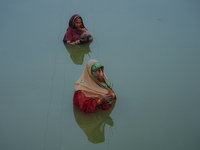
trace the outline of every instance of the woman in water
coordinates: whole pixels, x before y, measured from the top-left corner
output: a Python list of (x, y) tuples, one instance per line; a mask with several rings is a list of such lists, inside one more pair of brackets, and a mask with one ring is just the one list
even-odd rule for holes
[(109, 81), (104, 72), (104, 66), (101, 64), (96, 60), (91, 60), (86, 63), (84, 70), (82, 74), (78, 80), (75, 85), (75, 90), (73, 99), (73, 103), (74, 105), (78, 105), (82, 110), (90, 113), (94, 111), (96, 107), (97, 107), (104, 110), (109, 108), (111, 106), (112, 102), (116, 97), (114, 92), (109, 82)]
[(81, 43), (89, 42), (93, 40), (93, 38), (86, 28), (85, 27), (83, 23), (83, 21), (80, 15), (76, 14), (74, 15), (73, 15), (69, 21), (69, 26), (65, 35), (63, 39), (63, 42), (66, 42), (68, 44), (73, 45)]

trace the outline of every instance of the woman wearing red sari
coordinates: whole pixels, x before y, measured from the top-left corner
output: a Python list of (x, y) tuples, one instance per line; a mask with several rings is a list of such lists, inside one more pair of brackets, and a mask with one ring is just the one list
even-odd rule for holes
[(94, 112), (95, 108), (97, 107), (104, 110), (109, 109), (112, 104), (112, 100), (116, 98), (115, 94), (110, 84), (108, 79), (105, 74), (103, 70), (104, 68), (105, 67), (96, 60), (91, 60), (86, 63), (84, 70), (82, 74), (78, 80), (75, 85), (75, 90), (73, 99), (73, 103), (74, 105), (78, 105), (82, 110), (87, 112), (89, 113)]
[(89, 42), (93, 40), (93, 38), (86, 28), (85, 27), (83, 23), (83, 21), (80, 15), (76, 14), (74, 15), (73, 15), (69, 21), (69, 25), (66, 33), (63, 39), (63, 42), (66, 42), (68, 44), (73, 45), (81, 43)]

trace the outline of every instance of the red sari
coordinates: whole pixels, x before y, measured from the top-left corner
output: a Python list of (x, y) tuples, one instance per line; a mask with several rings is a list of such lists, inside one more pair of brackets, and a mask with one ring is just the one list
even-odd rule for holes
[[(107, 103), (102, 103), (102, 104), (97, 106), (97, 102), (99, 98), (86, 97), (84, 93), (81, 91), (76, 91), (75, 89), (73, 100), (73, 104), (78, 106), (84, 111), (88, 113), (90, 113), (94, 112), (95, 108), (97, 107), (103, 110), (106, 110), (110, 108), (111, 104)], [(98, 81), (100, 82), (104, 82), (102, 81), (101, 81), (98, 77)], [(111, 93), (111, 90), (108, 86), (108, 89)]]
[(111, 106), (111, 104), (107, 103), (102, 103), (102, 104), (97, 106), (97, 102), (99, 98), (86, 97), (84, 93), (81, 91), (75, 91), (74, 94), (73, 100), (73, 104), (79, 106), (81, 109), (82, 110), (88, 113), (90, 113), (94, 112), (95, 108), (97, 107), (103, 110), (106, 110), (110, 108)]
[(83, 25), (83, 21), (80, 15), (76, 14), (72, 16), (69, 22), (69, 26), (65, 35), (63, 39), (63, 42), (69, 41), (73, 42), (79, 39), (81, 36), (85, 31), (76, 29), (75, 27), (74, 29), (74, 24), (77, 19), (80, 18), (82, 22), (82, 26), (80, 27), (85, 28), (84, 23)]

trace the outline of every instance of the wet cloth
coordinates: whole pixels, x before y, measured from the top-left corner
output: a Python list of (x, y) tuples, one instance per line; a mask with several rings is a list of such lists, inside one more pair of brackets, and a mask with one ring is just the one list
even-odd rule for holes
[(74, 25), (77, 19), (81, 19), (82, 22), (81, 27), (82, 28), (84, 28), (86, 30), (84, 25), (83, 22), (83, 21), (80, 15), (76, 14), (74, 15), (73, 15), (69, 21), (69, 25), (66, 33), (63, 39), (63, 42), (69, 41), (73, 42), (79, 39), (84, 32), (87, 32), (83, 30), (77, 29), (75, 28)]
[[(75, 90), (74, 94), (73, 103), (75, 105), (79, 105), (82, 110), (88, 112), (93, 112), (95, 109), (97, 105), (97, 102), (99, 98), (106, 94), (112, 94), (114, 99), (115, 95), (115, 94), (111, 86), (107, 77), (103, 71), (104, 67), (103, 65), (98, 62), (98, 61), (93, 59), (93, 60), (88, 61), (85, 66), (84, 70), (82, 74), (78, 80), (75, 85)], [(92, 74), (92, 70), (95, 70), (99, 68), (103, 68), (102, 69), (103, 82), (99, 82)], [(111, 104), (107, 103), (104, 103), (98, 106), (98, 107), (102, 109), (107, 109), (109, 108)]]

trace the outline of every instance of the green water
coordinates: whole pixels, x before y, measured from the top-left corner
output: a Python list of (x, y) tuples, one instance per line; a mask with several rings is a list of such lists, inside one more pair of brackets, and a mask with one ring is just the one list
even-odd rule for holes
[[(200, 150), (200, 128), (200, 68), (200, 17), (199, 0), (188, 1), (184, 0), (124, 0), (36, 0), (32, 1), (28, 0), (0, 0), (0, 66), (1, 70), (0, 77), (0, 150), (77, 150), (82, 149), (95, 150), (120, 150), (124, 149), (145, 150)], [(73, 105), (72, 101), (75, 83), (82, 73), (85, 63), (91, 59), (98, 59), (105, 67), (105, 72), (112, 84), (117, 96), (116, 103), (112, 110), (103, 112), (97, 110), (94, 114), (89, 115), (82, 112)], [(95, 40), (90, 44), (72, 47), (65, 46), (62, 42), (70, 17), (77, 13), (82, 16), (85, 25)]]

